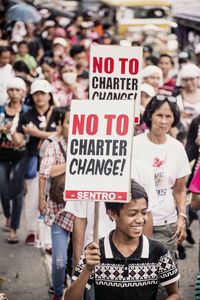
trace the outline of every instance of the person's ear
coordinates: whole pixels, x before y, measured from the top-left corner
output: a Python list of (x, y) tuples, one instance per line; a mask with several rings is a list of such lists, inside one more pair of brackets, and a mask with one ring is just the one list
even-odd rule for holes
[(116, 221), (117, 216), (115, 212), (114, 212), (109, 209), (107, 209), (106, 212), (111, 220), (114, 221)]

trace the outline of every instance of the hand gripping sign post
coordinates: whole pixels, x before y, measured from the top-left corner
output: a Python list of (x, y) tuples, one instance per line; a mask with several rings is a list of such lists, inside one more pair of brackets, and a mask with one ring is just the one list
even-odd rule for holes
[(89, 100), (133, 100), (135, 105), (135, 124), (139, 124), (140, 116), (140, 96), (141, 76), (142, 54), (142, 47), (126, 47), (118, 46), (96, 45), (91, 45), (90, 58), (90, 69), (89, 92)]
[[(74, 100), (71, 105), (70, 122), (68, 140), (68, 149), (64, 198), (66, 200), (79, 200), (105, 202), (105, 201), (114, 202), (128, 202), (130, 199), (130, 179), (133, 130), (134, 112), (134, 107), (132, 101), (118, 101), (113, 105), (113, 101), (82, 101)], [(96, 215), (94, 219), (98, 219)]]

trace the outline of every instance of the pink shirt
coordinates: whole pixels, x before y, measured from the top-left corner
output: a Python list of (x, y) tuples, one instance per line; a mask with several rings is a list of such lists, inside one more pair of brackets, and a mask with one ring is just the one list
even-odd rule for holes
[[(60, 80), (56, 80), (56, 81), (52, 83), (52, 92), (53, 96), (55, 96), (59, 103), (59, 106), (62, 107), (68, 105), (70, 105), (72, 100), (76, 98), (75, 97), (71, 89), (66, 90), (63, 88)], [(78, 99), (76, 100), (83, 100), (87, 99), (87, 96), (84, 90), (84, 86), (77, 82)]]
[(200, 166), (199, 166), (191, 182), (188, 190), (195, 193), (200, 193)]

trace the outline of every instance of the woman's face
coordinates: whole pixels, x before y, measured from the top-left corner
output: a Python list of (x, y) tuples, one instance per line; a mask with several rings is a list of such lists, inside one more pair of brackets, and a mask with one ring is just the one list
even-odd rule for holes
[(144, 82), (149, 84), (154, 87), (155, 90), (157, 91), (159, 87), (160, 81), (160, 77), (158, 73), (154, 73), (148, 76), (149, 77), (144, 78)]
[(61, 71), (61, 75), (63, 75), (65, 73), (77, 73), (77, 71), (75, 67), (73, 66), (67, 66), (63, 67)]
[(55, 69), (50, 66), (46, 63), (43, 63), (42, 66), (42, 72), (44, 75), (46, 80), (50, 82), (52, 81), (53, 78), (54, 80), (55, 70)]
[(23, 97), (24, 97), (25, 92), (21, 89), (15, 88), (11, 88), (7, 90), (7, 92), (9, 96), (10, 101), (14, 103), (19, 103), (21, 102)]
[(36, 107), (41, 108), (47, 106), (51, 98), (51, 97), (49, 93), (45, 93), (41, 91), (38, 91), (36, 92), (32, 95), (33, 99), (34, 102)]
[(185, 77), (187, 78), (182, 78), (182, 82), (184, 90), (188, 92), (193, 92), (198, 88), (199, 78), (197, 77)]
[[(174, 115), (167, 101), (165, 101), (161, 107), (155, 110), (151, 117), (151, 130), (149, 130), (155, 134), (155, 135), (160, 136), (165, 135), (170, 129), (174, 121)], [(157, 101), (159, 101), (158, 99)]]

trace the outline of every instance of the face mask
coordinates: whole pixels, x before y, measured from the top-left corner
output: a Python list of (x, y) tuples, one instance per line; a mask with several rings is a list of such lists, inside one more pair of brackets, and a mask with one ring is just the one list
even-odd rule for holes
[(64, 82), (68, 84), (72, 84), (76, 81), (77, 77), (77, 73), (68, 72), (70, 73), (66, 73), (62, 74), (62, 78)]

